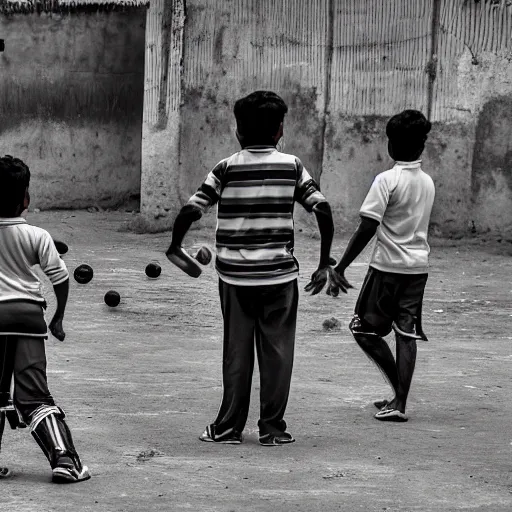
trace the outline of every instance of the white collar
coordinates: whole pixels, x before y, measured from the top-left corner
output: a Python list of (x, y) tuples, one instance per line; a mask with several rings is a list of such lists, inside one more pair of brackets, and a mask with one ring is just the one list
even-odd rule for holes
[(25, 218), (21, 217), (12, 217), (8, 218), (0, 217), (0, 225), (5, 226), (11, 225), (22, 224), (27, 222)]
[(420, 159), (418, 160), (409, 162), (401, 161), (396, 161), (395, 165), (397, 165), (407, 169), (417, 169), (421, 168), (421, 166), (422, 160)]

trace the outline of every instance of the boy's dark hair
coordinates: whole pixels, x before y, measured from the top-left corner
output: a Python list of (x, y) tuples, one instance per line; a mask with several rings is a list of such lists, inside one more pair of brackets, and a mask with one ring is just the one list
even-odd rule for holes
[(282, 98), (272, 91), (255, 91), (247, 96), (236, 101), (234, 108), (234, 114), (236, 119), (239, 136), (244, 139), (244, 143), (259, 144), (274, 144), (273, 137), (278, 133), (279, 127), (283, 120), (288, 108)]
[(425, 141), (427, 140), (427, 136), (431, 129), (431, 124), (421, 112), (416, 110), (404, 110), (404, 111), (392, 117), (388, 122), (386, 128), (386, 134), (388, 137), (394, 153), (392, 157), (396, 160), (410, 161), (419, 158), (424, 148)]
[(28, 167), (22, 160), (7, 155), (0, 159), (0, 217), (13, 217), (17, 215), (19, 207), (24, 204), (25, 197), (25, 193), (29, 186), (30, 178), (30, 171)]

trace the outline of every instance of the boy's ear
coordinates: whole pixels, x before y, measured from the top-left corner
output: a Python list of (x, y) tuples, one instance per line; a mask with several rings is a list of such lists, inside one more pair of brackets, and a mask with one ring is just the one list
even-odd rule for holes
[(284, 133), (284, 126), (282, 121), (279, 126), (279, 128), (274, 138), (275, 143), (277, 144), (278, 142), (282, 137)]
[(396, 160), (395, 156), (394, 155), (393, 146), (391, 140), (388, 139), (388, 153), (390, 157), (394, 160)]
[(23, 210), (24, 210), (28, 209), (30, 202), (30, 197), (28, 189), (28, 187), (25, 192), (25, 195), (23, 203)]

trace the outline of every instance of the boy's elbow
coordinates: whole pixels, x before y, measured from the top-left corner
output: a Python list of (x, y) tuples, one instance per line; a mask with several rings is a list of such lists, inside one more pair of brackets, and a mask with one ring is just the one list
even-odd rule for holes
[(320, 215), (331, 217), (332, 217), (332, 211), (330, 206), (328, 202), (326, 200), (315, 204), (312, 209), (315, 214)]
[(372, 236), (376, 233), (377, 229), (380, 224), (378, 220), (367, 217), (361, 216), (361, 219), (358, 231)]
[(183, 218), (194, 222), (198, 220), (202, 217), (203, 213), (200, 207), (192, 204), (187, 204), (183, 206), (178, 214), (178, 218)]

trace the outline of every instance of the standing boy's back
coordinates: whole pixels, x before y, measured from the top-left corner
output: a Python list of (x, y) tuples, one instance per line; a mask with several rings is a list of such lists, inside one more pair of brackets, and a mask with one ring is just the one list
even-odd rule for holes
[[(406, 404), (415, 366), (417, 349), (416, 339), (427, 339), (422, 330), (421, 315), (424, 290), (428, 276), (428, 257), (430, 250), (427, 240), (429, 222), (435, 194), (434, 182), (421, 168), (421, 156), (431, 125), (420, 111), (406, 110), (390, 119), (386, 128), (389, 155), (396, 161), (394, 167), (376, 177), (360, 210), (361, 221), (335, 270), (338, 277), (342, 277), (345, 270), (376, 234), (376, 243), (370, 262), (370, 266), (359, 295), (352, 320), (349, 327), (356, 341), (366, 354), (379, 368), (393, 389), (394, 397), (390, 400), (379, 400), (374, 404), (381, 409), (375, 417), (382, 421), (407, 421)], [(396, 361), (384, 338), (392, 329), (396, 333)]]
[(172, 242), (167, 254), (172, 257), (179, 253), (182, 240), (193, 221), (199, 219), (208, 208), (218, 203), (216, 242), (217, 249), (216, 268), (219, 275), (219, 291), (224, 324), (223, 365), (223, 399), (216, 420), (207, 426), (200, 439), (204, 441), (235, 444), (242, 442), (242, 432), (246, 423), (249, 407), (255, 346), (259, 364), (261, 386), (260, 397), (259, 441), (262, 445), (271, 446), (294, 442), (293, 437), (286, 430), (284, 415), (288, 399), (292, 371), (298, 299), (298, 263), (294, 256), (293, 208), (296, 201), (317, 215), (322, 239), (319, 268), (312, 276), (312, 289), (326, 280), (329, 272), (329, 254), (333, 233), (332, 217), (328, 203), (297, 157), (277, 152), (276, 145), (283, 132), (283, 121), (287, 108), (283, 100), (273, 92), (258, 91), (236, 102), (234, 111), (237, 122), (237, 134), (242, 150), (216, 165), (198, 190), (181, 211), (174, 224)]
[(398, 162), (393, 168), (378, 175), (375, 180), (360, 210), (360, 215), (379, 222), (376, 243), (371, 261), (371, 266), (381, 271), (405, 273), (419, 273), (428, 272), (428, 255), (430, 249), (427, 240), (429, 223), (435, 192), (433, 181), (421, 168), (421, 161), (414, 162)]

